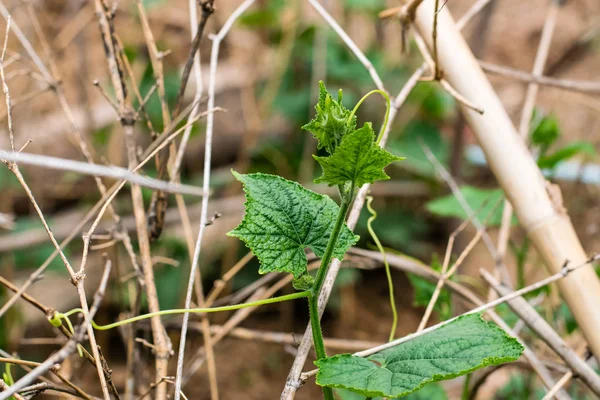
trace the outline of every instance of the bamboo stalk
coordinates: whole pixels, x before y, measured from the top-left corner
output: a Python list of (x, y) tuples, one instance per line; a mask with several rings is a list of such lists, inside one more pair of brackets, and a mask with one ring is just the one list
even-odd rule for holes
[[(562, 205), (559, 189), (545, 180), (493, 89), (455, 24), (448, 10), (444, 8), (438, 14), (438, 59), (445, 78), (460, 94), (481, 106), (484, 110), (483, 116), (461, 105), (466, 119), (476, 136), (497, 179), (514, 208), (521, 224), (525, 229), (549, 268), (554, 273), (560, 271), (565, 262), (580, 263), (587, 259), (569, 217)], [(559, 283), (560, 290), (576, 319), (594, 353), (600, 355), (600, 313), (597, 308), (600, 303), (600, 283), (592, 268), (582, 268)], [(434, 13), (434, 0), (425, 0), (418, 10), (415, 24), (431, 50)]]

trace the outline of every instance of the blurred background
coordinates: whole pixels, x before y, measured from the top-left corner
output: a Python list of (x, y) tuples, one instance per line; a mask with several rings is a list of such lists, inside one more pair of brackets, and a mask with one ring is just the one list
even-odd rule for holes
[[(205, 231), (200, 264), (205, 292), (248, 251), (239, 240), (225, 236), (243, 217), (243, 195), (230, 170), (273, 173), (295, 180), (319, 192), (334, 194), (327, 187), (311, 183), (321, 173), (311, 155), (317, 151), (314, 138), (300, 128), (312, 118), (321, 79), (333, 94), (341, 87), (345, 106), (350, 108), (367, 92), (375, 87), (368, 72), (308, 3), (300, 1), (259, 0), (239, 19), (221, 45), (216, 82), (216, 105), (227, 110), (216, 114), (209, 213), (222, 215)], [(470, 131), (458, 113), (456, 101), (436, 82), (419, 82), (394, 121), (387, 149), (408, 159), (386, 169), (392, 180), (375, 184), (371, 191), (379, 215), (373, 226), (387, 250), (439, 269), (449, 236), (466, 216), (422, 148), (425, 144), (456, 180), (471, 206), (486, 216), (502, 194)], [(113, 95), (93, 2), (78, 0), (2, 1), (45, 64), (52, 59), (71, 111), (97, 163), (127, 167), (127, 155), (117, 113), (93, 83), (96, 79), (109, 96)], [(542, 86), (530, 128), (532, 148), (545, 172), (562, 190), (565, 204), (588, 255), (600, 249), (600, 98), (595, 95)], [(215, 348), (221, 398), (273, 399), (279, 396), (308, 318), (304, 303), (297, 302), (261, 307), (239, 325), (261, 337), (261, 331), (296, 333), (287, 344), (227, 337)], [(85, 161), (52, 86), (40, 74), (12, 31), (8, 40), (6, 73), (11, 95), (16, 148), (28, 143), (25, 152)], [(386, 341), (392, 319), (384, 270), (366, 258), (348, 260), (362, 268), (342, 268), (323, 320), (325, 337), (379, 342)], [(374, 65), (391, 95), (396, 95), (423, 60), (412, 39), (405, 52), (401, 52), (401, 27), (395, 19), (381, 20), (377, 13), (400, 3), (387, 0), (324, 0), (320, 1)], [(463, 31), (477, 57), (487, 62), (531, 72), (549, 1), (493, 0)], [(0, 168), (0, 275), (19, 287), (55, 250), (23, 189), (4, 164)], [(600, 3), (595, 0), (568, 1), (561, 8), (544, 76), (597, 81), (600, 68)], [(58, 241), (64, 240), (100, 197), (92, 176), (22, 165), (21, 169)], [(190, 48), (189, 9), (186, 0), (144, 0), (144, 4), (157, 47), (163, 54), (166, 97), (172, 109), (175, 105), (183, 67)], [(188, 248), (174, 197), (169, 195), (163, 234), (151, 244), (161, 310), (182, 306), (190, 265)], [(116, 320), (130, 306), (135, 285), (131, 262), (120, 240), (115, 239), (112, 219), (105, 218), (96, 232), (88, 262), (86, 285), (90, 299), (102, 273), (102, 252), (108, 253), (116, 266), (98, 320), (101, 324)], [(64, 342), (36, 308), (18, 301), (0, 320), (0, 349), (25, 359), (42, 361)], [(119, 1), (113, 21), (142, 97), (154, 89), (153, 67), (135, 1)], [(436, 284), (394, 269), (393, 276), (400, 319), (397, 337), (415, 331)], [(540, 398), (540, 383), (528, 369), (518, 365), (501, 368), (484, 381), (478, 393), (479, 399)], [(56, 258), (28, 292), (47, 306), (63, 311), (79, 306), (79, 298), (60, 259)], [(506, 261), (514, 281), (522, 286), (548, 275), (515, 220)], [(545, 296), (540, 310), (575, 349), (585, 346), (577, 326), (553, 285), (531, 296)], [(181, 169), (181, 182), (198, 186), (202, 184), (205, 120), (195, 123)], [(478, 244), (470, 253), (455, 279), (485, 297), (487, 289), (478, 278), (478, 268), (492, 269), (494, 263), (483, 244)], [(112, 368), (115, 386), (123, 388), (126, 363), (123, 331), (114, 330), (96, 335)], [(518, 123), (527, 84), (492, 74), (488, 75), (511, 117)], [(135, 124), (135, 137), (140, 150), (149, 146), (154, 132), (164, 130), (160, 102), (154, 92), (146, 104), (148, 119)], [(96, 370), (73, 356), (60, 369), (92, 393), (98, 394)], [(112, 203), (137, 249), (131, 199), (127, 185)], [(444, 290), (430, 324), (465, 311), (468, 304)], [(225, 288), (222, 297), (236, 292), (258, 280), (258, 262), (252, 259)], [(460, 398), (462, 380), (431, 386), (415, 398), (431, 399)], [(215, 0), (216, 9), (204, 33), (216, 33), (240, 2), (232, 0)], [(385, 103), (374, 95), (359, 109), (359, 122), (372, 121), (377, 130), (385, 113)], [(190, 399), (210, 399), (205, 366), (183, 390)], [(81, 263), (83, 229), (64, 250), (74, 267)], [(204, 37), (200, 47), (204, 88), (208, 82), (211, 41)], [(359, 248), (375, 249), (366, 229), (367, 213), (364, 209), (355, 232), (361, 236)], [(10, 149), (5, 102), (0, 105), (0, 149)], [(188, 348), (191, 355), (203, 346), (198, 320), (193, 317)], [(200, 198), (185, 197), (195, 238), (200, 212)], [(446, 5), (457, 19), (473, 4), (472, 0), (451, 0)], [(297, 399), (317, 399), (320, 391), (311, 380), (298, 392)], [(454, 254), (459, 254), (476, 231), (470, 226), (456, 239)], [(502, 210), (497, 208), (486, 222), (495, 241)], [(573, 399), (593, 398), (576, 382), (569, 389)], [(178, 318), (165, 319), (176, 345)], [(152, 363), (152, 351), (140, 345), (140, 361)], [(187, 105), (192, 99), (196, 83), (193, 73), (185, 96)], [(511, 325), (518, 319), (506, 307), (497, 309)], [(149, 324), (139, 323), (139, 336), (151, 341)], [(152, 383), (152, 368), (139, 371), (145, 384)], [(158, 176), (154, 161), (143, 167), (145, 175)], [(213, 315), (210, 322), (218, 326), (227, 320), (227, 315)], [(0, 286), (0, 306), (13, 294)], [(553, 360), (554, 355), (540, 343), (539, 353)], [(153, 191), (142, 189), (147, 207)], [(0, 32), (5, 32), (6, 20), (0, 19)], [(521, 336), (527, 339), (532, 335), (525, 327)], [(15, 377), (23, 372), (13, 367)]]

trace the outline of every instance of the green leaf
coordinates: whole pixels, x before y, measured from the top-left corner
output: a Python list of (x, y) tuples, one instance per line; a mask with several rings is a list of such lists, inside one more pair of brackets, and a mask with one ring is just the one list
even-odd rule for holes
[(315, 107), (316, 113), (315, 117), (307, 124), (301, 128), (311, 132), (318, 141), (318, 149), (325, 148), (331, 155), (339, 144), (343, 136), (348, 133), (353, 132), (356, 128), (356, 116), (353, 116), (348, 123), (352, 111), (347, 109), (341, 104), (341, 99), (338, 101), (334, 100), (327, 90), (324, 83), (320, 81), (319, 101)]
[(550, 115), (542, 118), (541, 120), (532, 133), (531, 138), (532, 144), (542, 147), (542, 149), (546, 149), (550, 146), (559, 138), (560, 134), (560, 129), (558, 123), (558, 121), (554, 115)]
[(428, 383), (453, 378), (490, 365), (494, 365), (517, 360), (523, 352), (523, 347), (516, 339), (509, 336), (498, 327), (483, 320), (479, 314), (471, 314), (459, 318), (452, 322), (422, 336), (372, 355), (367, 358), (344, 354), (315, 361), (319, 369), (317, 376), (317, 383), (322, 386), (348, 389), (366, 396), (402, 397), (419, 389)]
[[(319, 257), (323, 256), (340, 207), (330, 198), (311, 191), (294, 182), (282, 178), (278, 176), (259, 173), (242, 175), (234, 172), (235, 177), (244, 184), (246, 199), (245, 207), (246, 213), (240, 225), (227, 234), (239, 238), (244, 241), (260, 261), (260, 274), (275, 271), (292, 273), (297, 280), (307, 273), (307, 261), (304, 249), (309, 248)], [(345, 224), (333, 253), (334, 258), (342, 259), (345, 252), (359, 239)]]
[(395, 156), (378, 146), (375, 141), (375, 134), (370, 123), (365, 123), (363, 127), (345, 136), (340, 145), (331, 156), (325, 157), (313, 156), (319, 163), (323, 170), (323, 175), (315, 180), (315, 183), (328, 183), (329, 186), (342, 185), (348, 181), (355, 183), (356, 187), (360, 187), (367, 183), (372, 183), (376, 181), (390, 179), (383, 169), (393, 161), (403, 160), (403, 158)]
[(553, 169), (561, 162), (571, 158), (580, 153), (584, 153), (593, 156), (597, 155), (593, 144), (586, 142), (576, 142), (568, 145), (550, 155), (541, 157), (538, 160), (538, 167), (546, 169)]
[[(503, 204), (496, 206), (498, 202), (503, 196), (503, 191), (500, 189), (481, 189), (463, 184), (459, 189), (467, 202), (473, 210), (477, 211), (477, 216), (482, 223), (487, 219), (486, 225), (491, 226), (496, 226), (501, 225)], [(427, 211), (442, 217), (453, 217), (463, 219), (468, 219), (467, 213), (463, 209), (461, 205), (454, 195), (451, 194), (431, 201), (426, 204)], [(516, 224), (516, 219), (513, 218), (512, 224)], [(493, 210), (493, 215), (489, 215)]]

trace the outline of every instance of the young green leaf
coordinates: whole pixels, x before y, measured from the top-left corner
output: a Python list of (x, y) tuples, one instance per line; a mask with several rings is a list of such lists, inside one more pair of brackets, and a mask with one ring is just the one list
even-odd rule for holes
[(376, 181), (390, 179), (383, 169), (393, 161), (403, 160), (403, 158), (395, 156), (378, 146), (375, 141), (375, 134), (370, 123), (365, 123), (363, 127), (347, 135), (342, 139), (341, 144), (331, 156), (325, 157), (313, 156), (319, 163), (323, 170), (323, 175), (315, 180), (316, 183), (325, 182), (330, 186), (343, 184), (349, 181), (355, 183), (356, 187), (360, 187), (366, 183), (372, 183)]
[(381, 396), (394, 398), (404, 396), (417, 390), (428, 383), (453, 378), (483, 367), (517, 360), (523, 352), (523, 347), (516, 339), (509, 336), (498, 327), (483, 320), (479, 314), (471, 314), (459, 318), (438, 329), (409, 341), (364, 358), (347, 354), (337, 355), (314, 362), (319, 368), (317, 376), (317, 383), (322, 386), (348, 389), (366, 396)]
[(341, 100), (339, 101), (334, 100), (327, 90), (323, 82), (319, 82), (320, 88), (319, 101), (315, 107), (316, 111), (315, 117), (307, 124), (301, 128), (311, 132), (318, 141), (318, 149), (324, 148), (332, 155), (335, 149), (346, 134), (354, 131), (356, 127), (356, 116), (352, 116), (350, 121), (351, 110), (347, 109), (341, 104)]
[[(260, 274), (275, 271), (292, 273), (297, 280), (307, 273), (307, 261), (304, 250), (309, 247), (319, 258), (323, 256), (340, 207), (331, 198), (316, 193), (304, 188), (299, 184), (274, 175), (258, 173), (244, 175), (233, 172), (236, 178), (243, 183), (246, 196), (246, 213), (240, 225), (227, 235), (241, 238), (260, 261)], [(348, 227), (344, 225), (334, 251), (333, 257), (341, 259), (346, 251), (358, 241), (358, 236), (354, 235)]]

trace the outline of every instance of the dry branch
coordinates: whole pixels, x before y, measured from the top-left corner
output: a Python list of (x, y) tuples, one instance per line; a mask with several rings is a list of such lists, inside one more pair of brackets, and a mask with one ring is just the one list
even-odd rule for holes
[(166, 191), (172, 193), (178, 193), (199, 196), (203, 196), (204, 191), (196, 187), (188, 185), (159, 180), (134, 173), (127, 169), (115, 166), (106, 166), (53, 157), (42, 155), (26, 153), (15, 153), (3, 150), (0, 150), (0, 160), (15, 162), (47, 168), (66, 171), (125, 180), (137, 185)]
[[(459, 92), (468, 98), (475, 99), (486, 111), (485, 115), (480, 115), (463, 107), (463, 112), (469, 124), (476, 135), (500, 184), (513, 205), (520, 221), (552, 272), (559, 272), (567, 259), (574, 264), (584, 262), (587, 258), (569, 219), (556, 195), (556, 190), (549, 187), (523, 142), (519, 137), (508, 115), (456, 26), (448, 11), (445, 7), (438, 15), (439, 30), (444, 33), (438, 39), (439, 61), (447, 79)], [(600, 282), (592, 269), (582, 269), (559, 283), (562, 293), (575, 316), (590, 345), (596, 354), (600, 353), (600, 313), (595, 311), (600, 303)], [(426, 0), (417, 12), (416, 24), (430, 47), (433, 16), (433, 0)]]
[[(549, 346), (559, 355), (578, 377), (600, 398), (600, 376), (582, 359), (574, 352), (560, 336), (536, 311), (523, 297), (518, 297), (507, 302), (510, 308)], [(481, 273), (483, 277), (498, 294), (502, 296), (509, 295), (512, 291), (499, 283), (497, 280), (486, 271), (482, 270)]]

